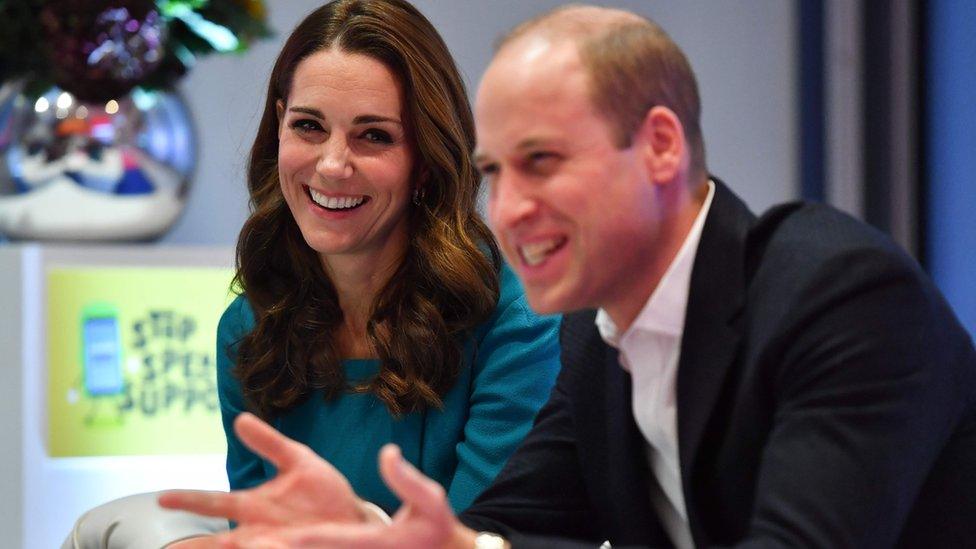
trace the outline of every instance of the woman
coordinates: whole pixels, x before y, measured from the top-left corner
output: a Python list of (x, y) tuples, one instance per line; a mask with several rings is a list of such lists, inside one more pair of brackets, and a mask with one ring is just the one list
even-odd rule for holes
[[(225, 313), (219, 331), (219, 352), (218, 377), (226, 430), (239, 411), (249, 408), (287, 434), (306, 443), (348, 475), (360, 495), (389, 508), (397, 504), (376, 474), (375, 453), (384, 442), (394, 440), (404, 445), (408, 456), (443, 483), (457, 508), (467, 507), (524, 433), (551, 384), (558, 363), (554, 319), (538, 319), (529, 310), (513, 273), (500, 265), (494, 240), (474, 209), (479, 180), (469, 159), (473, 145), (473, 124), (462, 83), (444, 43), (427, 20), (405, 1), (334, 1), (308, 16), (289, 37), (272, 72), (265, 108), (247, 172), (253, 211), (238, 240), (238, 282), (244, 293)], [(228, 470), (232, 489), (252, 486), (274, 474), (229, 435)]]
[[(553, 383), (558, 364), (557, 318), (539, 318), (530, 311), (515, 276), (500, 261), (495, 242), (475, 209), (479, 180), (471, 163), (473, 124), (462, 81), (443, 41), (423, 15), (403, 0), (336, 0), (311, 13), (289, 36), (272, 71), (266, 103), (247, 169), (252, 212), (238, 240), (236, 285), (242, 293), (223, 314), (218, 332), (218, 386), (228, 445), (227, 471), (232, 490), (254, 486), (274, 476), (274, 470), (248, 450), (233, 433), (231, 423), (240, 411), (250, 410), (329, 460), (348, 478), (357, 494), (389, 511), (399, 505), (379, 477), (375, 458), (381, 444), (395, 441), (423, 472), (442, 483), (455, 510), (465, 509), (496, 474), (526, 432)], [(194, 534), (172, 528), (168, 542)]]

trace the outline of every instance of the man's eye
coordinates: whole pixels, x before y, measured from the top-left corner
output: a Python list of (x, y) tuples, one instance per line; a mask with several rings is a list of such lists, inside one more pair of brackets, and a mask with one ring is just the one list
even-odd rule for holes
[(308, 119), (299, 119), (292, 122), (291, 127), (300, 133), (308, 133), (322, 131), (322, 126), (316, 121)]
[(476, 166), (476, 170), (478, 171), (480, 178), (491, 179), (497, 174), (498, 170), (498, 166), (494, 164), (484, 164), (486, 165)]
[(377, 129), (371, 129), (366, 131), (362, 135), (363, 138), (372, 143), (390, 144), (393, 143), (393, 138), (388, 132)]
[(525, 159), (525, 165), (527, 169), (533, 172), (547, 172), (555, 168), (556, 164), (560, 157), (555, 153), (543, 151), (539, 151), (528, 154)]
[(555, 159), (555, 155), (551, 153), (547, 152), (534, 152), (527, 156), (529, 162), (533, 164), (537, 164), (543, 162), (549, 161)]

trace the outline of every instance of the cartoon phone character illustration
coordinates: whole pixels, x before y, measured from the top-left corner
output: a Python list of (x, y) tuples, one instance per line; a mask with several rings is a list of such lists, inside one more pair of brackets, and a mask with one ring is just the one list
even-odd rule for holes
[(109, 303), (93, 303), (83, 309), (81, 322), (83, 381), (86, 392), (92, 396), (115, 395), (123, 392), (122, 349), (117, 309)]

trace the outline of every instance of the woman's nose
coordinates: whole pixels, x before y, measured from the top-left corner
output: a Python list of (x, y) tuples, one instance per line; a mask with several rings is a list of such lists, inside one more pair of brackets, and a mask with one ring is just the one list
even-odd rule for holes
[(333, 135), (322, 144), (322, 152), (316, 166), (316, 171), (324, 178), (331, 180), (339, 180), (347, 178), (352, 175), (353, 169), (350, 159), (350, 152), (348, 144), (341, 136)]

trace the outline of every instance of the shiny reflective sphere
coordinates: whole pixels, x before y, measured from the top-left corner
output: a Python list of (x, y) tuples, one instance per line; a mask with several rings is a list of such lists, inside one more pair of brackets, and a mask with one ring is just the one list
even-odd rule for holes
[(83, 102), (56, 88), (34, 100), (20, 93), (19, 86), (9, 83), (0, 88), (0, 233), (13, 240), (97, 241), (125, 241), (148, 240), (162, 235), (173, 223), (183, 209), (195, 160), (195, 140), (188, 110), (176, 94), (136, 90), (126, 96), (101, 103)]

